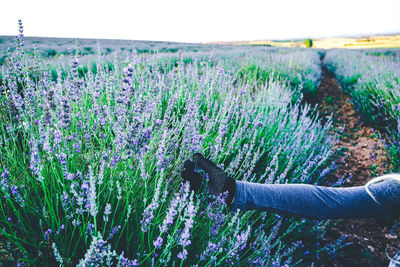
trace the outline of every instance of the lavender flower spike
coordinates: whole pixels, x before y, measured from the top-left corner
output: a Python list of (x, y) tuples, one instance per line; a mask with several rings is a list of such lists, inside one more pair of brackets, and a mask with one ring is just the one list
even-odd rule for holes
[(91, 166), (89, 166), (89, 181), (90, 185), (89, 194), (90, 212), (93, 217), (97, 217), (96, 216), (98, 212), (97, 202), (96, 187), (96, 179), (93, 173)]

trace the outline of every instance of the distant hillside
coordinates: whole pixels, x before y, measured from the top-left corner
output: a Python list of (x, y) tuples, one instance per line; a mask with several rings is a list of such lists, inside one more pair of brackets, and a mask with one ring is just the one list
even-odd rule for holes
[[(82, 55), (95, 54), (99, 47), (103, 52), (108, 53), (121, 50), (126, 51), (131, 51), (134, 49), (139, 53), (149, 53), (156, 52), (173, 53), (179, 51), (196, 51), (200, 49), (209, 48), (211, 52), (216, 45), (208, 45), (192, 43), (187, 43), (152, 41), (119, 40), (113, 39), (93, 39), (77, 38), (79, 41)], [(57, 55), (68, 54), (75, 48), (76, 39), (72, 38), (35, 37), (24, 37), (25, 51), (32, 52), (34, 44), (43, 56), (53, 57)], [(15, 36), (0, 36), (0, 59), (9, 47), (11, 50), (15, 49)]]

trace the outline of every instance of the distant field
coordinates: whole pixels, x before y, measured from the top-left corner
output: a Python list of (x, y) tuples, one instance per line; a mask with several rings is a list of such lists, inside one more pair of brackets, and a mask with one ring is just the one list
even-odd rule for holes
[[(179, 51), (184, 52), (191, 52), (206, 51), (211, 52), (215, 49), (222, 46), (226, 49), (227, 47), (233, 47), (239, 45), (264, 46), (281, 47), (304, 47), (304, 40), (282, 41), (257, 40), (249, 41), (224, 42), (202, 43), (185, 43), (171, 42), (149, 41), (99, 39), (79, 39), (82, 56), (95, 54), (100, 48), (103, 54), (109, 54), (115, 52), (132, 52), (134, 48), (138, 54), (147, 53), (174, 53)], [(400, 35), (393, 35), (391, 36), (373, 36), (358, 38), (333, 38), (317, 39), (313, 40), (313, 47), (322, 49), (341, 48), (361, 49), (378, 48), (400, 48)], [(31, 37), (25, 37), (24, 44), (26, 52), (32, 54), (34, 45), (36, 45), (41, 56), (51, 58), (70, 54), (75, 48), (75, 43), (76, 39), (72, 38)], [(0, 65), (2, 65), (7, 49), (10, 48), (12, 52), (15, 48), (15, 36), (0, 36)]]
[[(79, 38), (82, 55), (86, 55), (95, 54), (99, 47), (103, 50), (102, 52), (107, 54), (112, 52), (131, 51), (134, 47), (139, 54), (142, 53), (153, 53), (157, 52), (172, 53), (179, 51), (190, 51), (197, 52), (200, 48), (203, 50), (209, 48), (210, 50), (217, 45), (209, 45), (184, 43), (149, 41), (116, 40), (108, 39), (85, 39)], [(26, 52), (33, 52), (33, 46), (36, 45), (42, 56), (51, 57), (58, 55), (67, 54), (75, 48), (75, 43), (76, 39), (72, 38), (32, 37), (25, 37), (24, 44)], [(10, 46), (11, 50), (15, 49), (15, 36), (0, 36), (0, 57)]]
[[(331, 38), (317, 39), (313, 40), (313, 47), (318, 48), (328, 49), (333, 48), (351, 48), (355, 49), (366, 48), (395, 48), (400, 47), (400, 35), (392, 35), (388, 36), (371, 36), (355, 38)], [(252, 41), (225, 42), (215, 42), (216, 44), (257, 45), (266, 45), (282, 47), (304, 47), (304, 40), (284, 41), (257, 40), (256, 40)]]

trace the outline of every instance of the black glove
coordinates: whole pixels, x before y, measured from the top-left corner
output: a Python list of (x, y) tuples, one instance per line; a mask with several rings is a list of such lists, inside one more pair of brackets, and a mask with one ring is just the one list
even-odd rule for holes
[(200, 174), (194, 171), (195, 165), (193, 161), (187, 160), (184, 163), (184, 169), (181, 173), (181, 177), (185, 180), (183, 181), (189, 181), (191, 190), (196, 190), (200, 188), (202, 180), (202, 178)]
[(196, 167), (202, 169), (207, 173), (209, 178), (208, 185), (208, 190), (212, 195), (217, 196), (226, 191), (228, 191), (227, 204), (229, 205), (232, 201), (235, 195), (236, 191), (236, 183), (234, 179), (230, 177), (220, 168), (211, 161), (207, 159), (200, 153), (196, 153), (193, 157), (194, 159), (194, 163)]

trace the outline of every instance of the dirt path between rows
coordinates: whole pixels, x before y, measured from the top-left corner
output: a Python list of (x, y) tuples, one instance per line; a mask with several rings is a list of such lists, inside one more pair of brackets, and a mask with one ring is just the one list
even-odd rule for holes
[[(382, 141), (378, 136), (377, 131), (367, 126), (361, 121), (359, 116), (352, 105), (350, 96), (340, 88), (334, 75), (326, 69), (321, 60), (323, 72), (323, 78), (317, 94), (318, 98), (317, 102), (319, 107), (320, 114), (324, 117), (333, 116), (333, 130), (340, 133), (340, 139), (336, 147), (339, 152), (339, 156), (337, 160), (338, 167), (336, 171), (329, 176), (328, 180), (334, 182), (341, 178), (350, 178), (341, 186), (345, 187), (363, 185), (369, 180), (374, 177), (384, 174), (387, 167), (386, 159), (382, 147)], [(385, 251), (387, 246), (397, 247), (398, 243), (398, 237), (390, 235), (391, 227), (393, 223), (389, 221), (378, 221), (374, 219), (353, 219), (351, 220), (341, 220), (327, 235), (333, 237), (346, 236), (351, 245), (341, 250), (337, 259), (328, 263), (317, 263), (318, 266), (388, 266), (389, 260), (386, 256)], [(388, 249), (389, 255), (395, 251)]]

